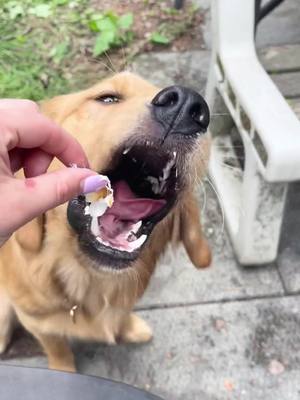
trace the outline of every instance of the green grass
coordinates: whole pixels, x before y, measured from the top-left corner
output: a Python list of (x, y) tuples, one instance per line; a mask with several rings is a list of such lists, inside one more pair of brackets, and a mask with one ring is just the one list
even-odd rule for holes
[(60, 74), (58, 70), (49, 66), (48, 60), (41, 57), (40, 53), (35, 49), (35, 45), (43, 45), (36, 40), (35, 43), (20, 43), (17, 38), (0, 42), (0, 97), (25, 98), (35, 100), (39, 100), (46, 97), (50, 97), (55, 94), (62, 92), (66, 92), (69, 88), (69, 81)]
[[(90, 31), (88, 24), (94, 11), (88, 8), (88, 0), (18, 0), (8, 1), (0, 0), (0, 97), (26, 98), (36, 100), (67, 92), (78, 86), (78, 76), (74, 77), (74, 71), (80, 68), (80, 47), (92, 47), (95, 40), (95, 34)], [(78, 66), (73, 64), (77, 62)]]
[[(51, 48), (59, 37), (51, 32), (55, 26), (55, 18), (59, 1), (55, 0), (45, 3), (36, 0), (14, 1), (7, 1), (0, 0), (0, 31), (1, 35), (0, 50), (0, 97), (30, 98), (28, 99), (38, 100), (45, 97), (51, 96), (55, 93), (64, 92), (69, 89), (69, 85), (68, 81), (61, 72), (61, 67), (55, 65), (54, 56), (51, 56)], [(53, 19), (44, 30), (44, 19), (50, 16), (50, 14)]]
[[(107, 69), (102, 64), (111, 64), (110, 58), (101, 57), (111, 50), (120, 64), (125, 61), (131, 60), (134, 55), (142, 51), (146, 40), (140, 37), (138, 39), (133, 31), (134, 23), (133, 13), (129, 12), (119, 16), (112, 10), (96, 10), (89, 5), (93, 2), (87, 0), (0, 0), (0, 98), (28, 98), (36, 101), (45, 98), (79, 89), (95, 82), (107, 73)], [(179, 12), (170, 8), (160, 9), (156, 4), (152, 12), (158, 23), (155, 29), (147, 40), (158, 46), (167, 46), (188, 29), (193, 16), (194, 10), (182, 21), (170, 21), (160, 23), (160, 16), (177, 16)], [(129, 50), (127, 54), (119, 49), (127, 46)]]

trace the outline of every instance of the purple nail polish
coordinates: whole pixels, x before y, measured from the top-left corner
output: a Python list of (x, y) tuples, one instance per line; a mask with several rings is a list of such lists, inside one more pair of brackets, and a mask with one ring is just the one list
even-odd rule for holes
[(84, 179), (82, 183), (82, 193), (85, 194), (94, 192), (98, 191), (106, 186), (109, 182), (108, 178), (102, 175), (93, 175)]

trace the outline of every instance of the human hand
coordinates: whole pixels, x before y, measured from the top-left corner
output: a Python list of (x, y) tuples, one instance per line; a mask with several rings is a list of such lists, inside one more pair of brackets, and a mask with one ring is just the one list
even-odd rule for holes
[[(79, 143), (53, 122), (41, 114), (37, 104), (28, 100), (2, 99), (0, 103), (0, 247), (14, 231), (32, 219), (51, 208), (55, 207), (69, 200), (80, 193), (93, 192), (99, 184), (99, 178), (97, 174), (89, 169), (88, 161)], [(80, 168), (66, 168), (46, 174), (47, 169), (55, 156), (67, 166), (77, 164)], [(25, 179), (17, 179), (13, 174), (23, 167)]]

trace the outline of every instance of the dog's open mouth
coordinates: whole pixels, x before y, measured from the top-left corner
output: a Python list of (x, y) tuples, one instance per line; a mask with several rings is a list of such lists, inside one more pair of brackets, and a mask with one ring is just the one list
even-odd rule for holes
[(92, 224), (92, 219), (87, 212), (89, 205), (84, 195), (71, 201), (68, 208), (68, 218), (71, 225), (79, 234), (81, 246), (94, 258), (103, 255), (115, 259), (127, 261), (134, 260), (148, 238), (155, 225), (166, 216), (175, 203), (180, 185), (180, 178), (176, 168), (177, 156), (176, 151), (165, 150), (151, 142), (147, 141), (127, 147), (123, 147), (115, 153), (112, 163), (112, 167), (102, 173), (109, 177), (114, 193), (114, 202), (112, 207), (107, 209), (105, 213), (99, 217)]

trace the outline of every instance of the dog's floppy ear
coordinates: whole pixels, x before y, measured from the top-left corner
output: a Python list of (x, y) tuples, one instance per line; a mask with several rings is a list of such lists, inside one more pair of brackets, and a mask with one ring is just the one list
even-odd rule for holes
[(21, 247), (23, 249), (31, 253), (35, 253), (39, 252), (42, 246), (44, 237), (44, 222), (45, 216), (41, 215), (28, 223), (19, 229), (15, 234), (16, 240)]

